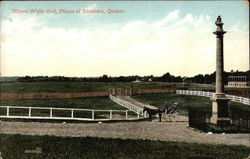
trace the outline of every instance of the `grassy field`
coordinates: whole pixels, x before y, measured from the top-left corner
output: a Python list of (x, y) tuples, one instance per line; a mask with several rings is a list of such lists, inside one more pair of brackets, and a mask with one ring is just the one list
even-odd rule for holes
[[(12, 92), (10, 93), (19, 92), (27, 93), (38, 92), (36, 93), (43, 92), (89, 92), (102, 91), (106, 91), (110, 88), (131, 88), (132, 86), (132, 82), (117, 82), (113, 83), (109, 82), (108, 83), (102, 82), (15, 82), (11, 83), (0, 83), (1, 88), (1, 92), (3, 93)], [(146, 88), (158, 88), (166, 85), (163, 84), (155, 83), (142, 82), (144, 83), (133, 83), (133, 87)]]
[[(188, 108), (198, 108), (201, 110), (208, 111), (206, 112), (211, 112), (211, 102), (210, 98), (206, 97), (194, 96), (189, 95), (169, 94), (164, 93), (162, 94), (149, 94), (133, 95), (132, 97), (137, 100), (143, 103), (149, 104), (155, 106), (159, 108), (164, 108), (166, 104), (171, 104), (176, 102), (180, 104), (179, 105), (177, 109), (178, 113), (182, 115), (187, 115), (188, 111), (187, 112)], [(246, 105), (239, 103), (233, 102), (229, 102), (229, 106), (231, 107), (235, 107), (240, 108), (246, 110), (250, 110), (250, 107)]]
[(250, 152), (250, 148), (243, 146), (236, 146), (218, 145), (175, 142), (168, 142), (144, 140), (120, 139), (113, 139), (89, 137), (65, 137), (43, 136), (14, 135), (6, 135), (0, 134), (0, 150), (3, 158), (14, 159), (20, 158), (25, 159), (50, 159), (54, 158), (61, 159), (59, 158), (80, 159), (144, 159), (207, 159), (241, 159), (247, 157)]
[(10, 100), (1, 100), (0, 103), (1, 106), (24, 106), (31, 107), (29, 106), (38, 107), (49, 107), (72, 108), (91, 109), (114, 109), (125, 110), (125, 108), (117, 104), (112, 101), (107, 97), (90, 97), (88, 98), (81, 98), (61, 99), (30, 99)]
[[(177, 83), (157, 82), (142, 82), (138, 83), (128, 82), (8, 82), (4, 83), (0, 83), (0, 93), (30, 93), (51, 92), (89, 92), (102, 91), (106, 91), (110, 88), (162, 88), (169, 88), (171, 87), (180, 88), (185, 86), (181, 83)], [(213, 87), (213, 85), (197, 84), (193, 84), (187, 87), (191, 87), (194, 88), (207, 87)]]

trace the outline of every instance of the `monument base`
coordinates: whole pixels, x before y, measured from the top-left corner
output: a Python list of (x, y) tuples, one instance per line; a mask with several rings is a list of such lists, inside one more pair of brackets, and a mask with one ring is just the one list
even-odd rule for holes
[(231, 99), (226, 98), (226, 96), (222, 94), (219, 94), (218, 97), (216, 93), (216, 96), (212, 98), (211, 97), (212, 103), (212, 116), (210, 120), (211, 123), (222, 126), (225, 126), (230, 124), (229, 112), (228, 101)]

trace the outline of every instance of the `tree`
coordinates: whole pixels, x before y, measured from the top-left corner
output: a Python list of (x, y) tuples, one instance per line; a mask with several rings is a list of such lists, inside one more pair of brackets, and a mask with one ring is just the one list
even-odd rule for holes
[(103, 75), (102, 78), (101, 76), (99, 81), (102, 82), (108, 82), (109, 81), (109, 77), (107, 75)]

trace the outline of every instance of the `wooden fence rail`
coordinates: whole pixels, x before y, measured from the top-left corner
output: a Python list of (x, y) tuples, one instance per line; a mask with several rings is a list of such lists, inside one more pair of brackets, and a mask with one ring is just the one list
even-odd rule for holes
[(65, 120), (71, 120), (92, 121), (99, 121), (120, 120), (134, 120), (141, 119), (144, 117), (142, 117), (130, 110), (99, 110), (87, 109), (67, 108), (63, 108), (41, 107), (36, 107), (14, 106), (0, 106), (0, 118), (4, 118), (23, 119), (44, 119)]
[(144, 116), (143, 109), (144, 108), (139, 107), (134, 104), (121, 99), (114, 96), (110, 95), (110, 99), (120, 105), (125, 107), (134, 112), (138, 115), (138, 119), (140, 115), (143, 116)]
[[(214, 97), (215, 95), (215, 93), (211, 92), (198, 91), (188, 90), (176, 90), (176, 94), (190, 95), (194, 95), (208, 97)], [(231, 99), (231, 101), (238, 102), (243, 104), (250, 105), (250, 98), (241, 97), (232, 95), (226, 95), (227, 98)]]

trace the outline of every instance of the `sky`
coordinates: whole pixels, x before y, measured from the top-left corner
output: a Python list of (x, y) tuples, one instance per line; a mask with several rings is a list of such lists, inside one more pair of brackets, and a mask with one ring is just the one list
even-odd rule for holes
[[(41, 75), (46, 76), (63, 76), (92, 77), (101, 76), (105, 74), (109, 76), (148, 75), (160, 76), (168, 72), (176, 76), (191, 76), (199, 74), (209, 74), (215, 72), (216, 36), (212, 33), (217, 29), (214, 23), (218, 15), (221, 15), (224, 26), (224, 30), (228, 32), (224, 36), (224, 65), (225, 71), (237, 70), (244, 71), (249, 70), (249, 2), (239, 1), (119, 1), (62, 1), (58, 2), (54, 1), (26, 1), (22, 2), (14, 1), (4, 1), (0, 3), (1, 21), (0, 25), (1, 47), (0, 54), (1, 59), (0, 64), (1, 76), (37, 76)], [(83, 10), (103, 10), (103, 13), (84, 13)], [(34, 9), (44, 11), (39, 13), (31, 13)], [(109, 13), (119, 9), (119, 13)], [(47, 13), (48, 10), (57, 12)], [(13, 12), (18, 10), (23, 12), (15, 12)]]

